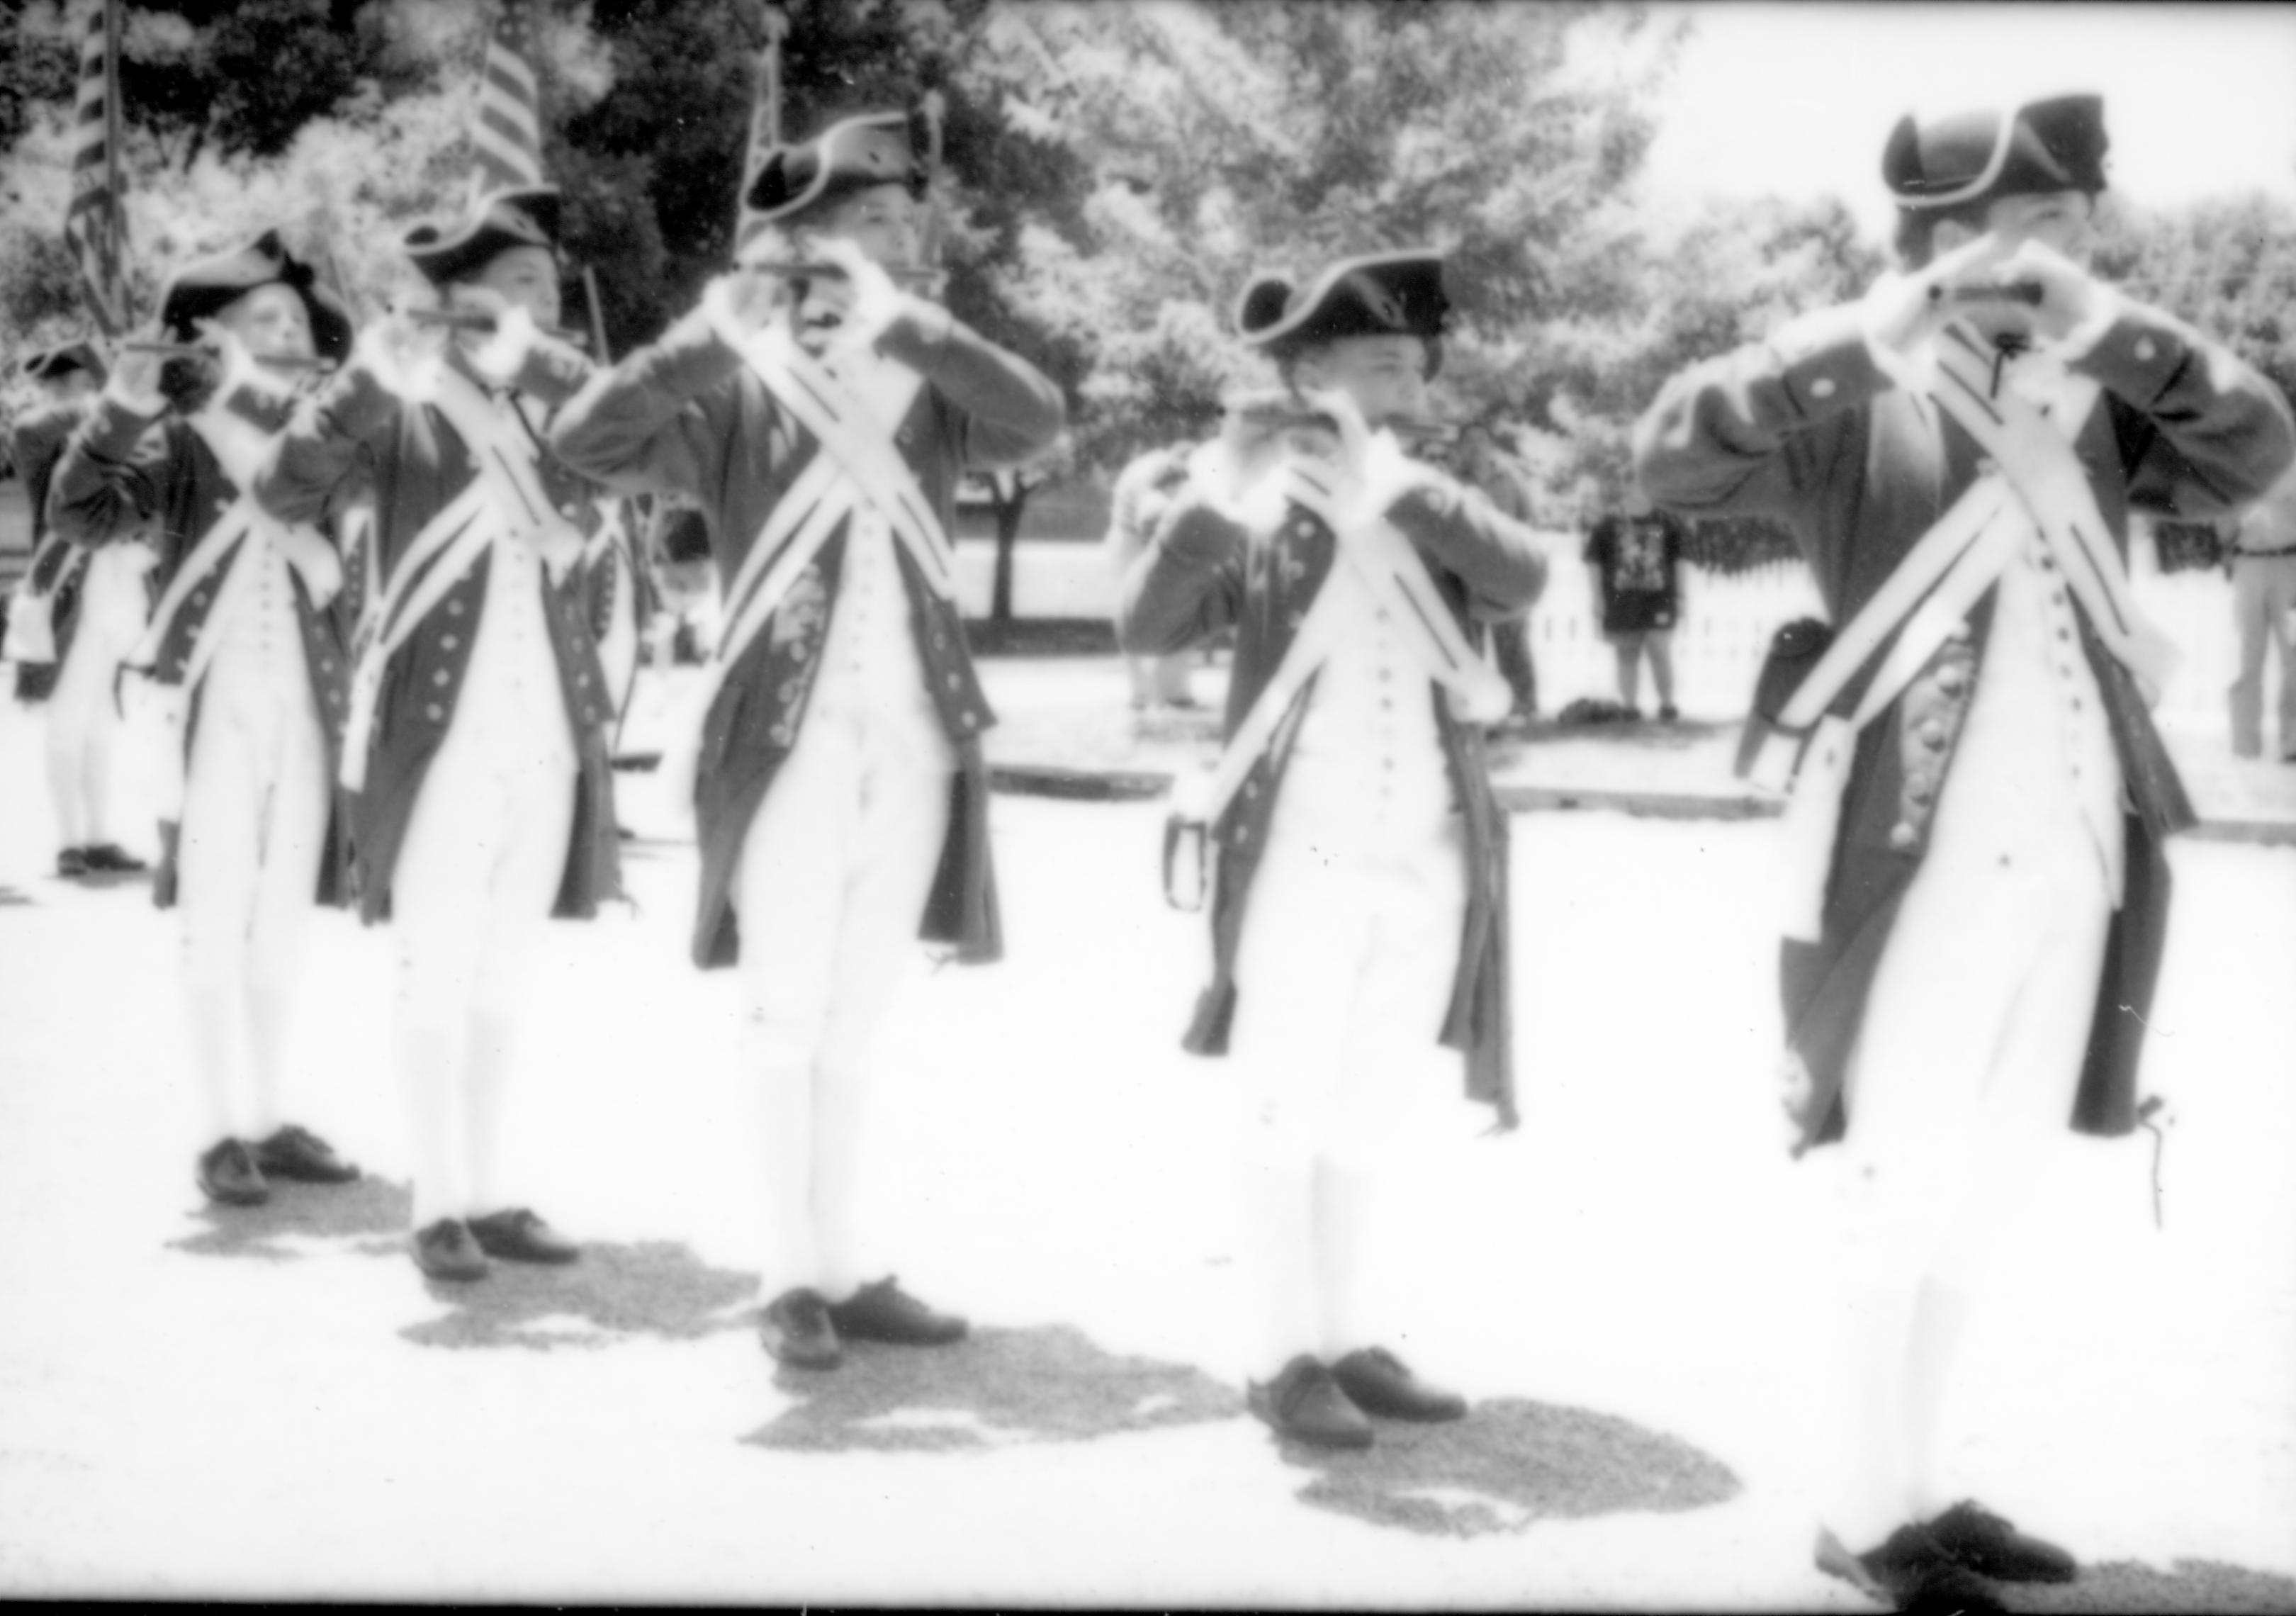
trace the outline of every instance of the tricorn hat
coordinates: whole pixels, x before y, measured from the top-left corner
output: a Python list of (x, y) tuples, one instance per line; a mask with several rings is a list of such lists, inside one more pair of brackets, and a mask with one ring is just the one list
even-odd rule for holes
[(1882, 159), (1882, 176), (1900, 209), (1923, 210), (1956, 207), (2000, 197), (2076, 190), (2093, 195), (2105, 188), (2104, 159), (2108, 145), (2100, 95), (2076, 94), (1998, 110), (1964, 113), (1919, 125), (1910, 115), (1901, 119), (1889, 138)]
[(1332, 264), (1301, 291), (1280, 275), (1259, 275), (1245, 289), (1237, 307), (1236, 322), (1243, 340), (1281, 360), (1309, 346), (1349, 336), (1403, 334), (1420, 338), (1430, 343), (1430, 375), (1440, 365), (1440, 341), (1450, 304), (1443, 287), (1443, 258), (1431, 250), (1418, 250), (1349, 258)]
[(290, 255), (276, 231), (272, 229), (242, 248), (192, 262), (177, 271), (166, 286), (160, 303), (160, 324), (176, 339), (188, 341), (196, 339), (196, 322), (212, 317), (247, 293), (269, 283), (283, 283), (299, 294), (307, 311), (315, 347), (320, 355), (340, 361), (348, 357), (352, 345), (353, 323), (347, 308), (336, 294), (317, 283), (313, 267)]
[(59, 380), (74, 370), (85, 370), (101, 382), (106, 378), (105, 367), (91, 345), (84, 340), (67, 343), (32, 352), (20, 362), (20, 373), (29, 380), (46, 381)]
[(414, 226), (402, 239), (402, 247), (417, 269), (436, 286), (448, 285), (479, 270), (501, 251), (521, 247), (541, 247), (555, 255), (559, 242), (561, 193), (554, 185), (496, 191), (476, 199), (459, 223), (447, 228), (428, 223)]
[(930, 177), (924, 154), (931, 148), (927, 113), (922, 107), (913, 111), (868, 114), (840, 120), (808, 142), (774, 147), (766, 153), (745, 194), (745, 203), (761, 222), (785, 221), (857, 190), (889, 184), (905, 186), (913, 199), (922, 200)]

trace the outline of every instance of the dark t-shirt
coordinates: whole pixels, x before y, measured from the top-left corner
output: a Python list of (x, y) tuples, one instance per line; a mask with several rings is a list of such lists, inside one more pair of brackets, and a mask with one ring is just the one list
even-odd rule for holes
[(1583, 554), (1587, 562), (1599, 568), (1603, 595), (1603, 632), (1625, 633), (1669, 628), (1674, 625), (1679, 607), (1678, 572), (1685, 535), (1681, 523), (1669, 514), (1654, 511), (1644, 516), (1612, 515), (1602, 519), (1592, 531)]

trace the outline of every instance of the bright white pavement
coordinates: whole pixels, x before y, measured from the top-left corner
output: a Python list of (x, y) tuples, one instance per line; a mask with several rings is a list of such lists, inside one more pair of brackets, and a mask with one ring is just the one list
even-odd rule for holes
[[(0, 1593), (465, 1599), (1866, 1608), (1811, 1569), (1800, 1472), (1816, 1353), (1806, 1298), (1831, 1163), (1785, 1160), (1772, 1080), (1776, 1029), (1767, 889), (1775, 827), (1540, 814), (1515, 819), (1521, 1131), (1484, 1140), (1482, 1112), (1436, 1091), (1391, 1231), (1398, 1347), (1484, 1403), (1468, 1424), (1389, 1440), (1366, 1459), (1290, 1461), (1241, 1410), (1240, 1283), (1226, 1219), (1222, 1069), (1177, 1049), (1203, 961), (1201, 922), (1163, 908), (1155, 877), (1160, 808), (999, 799), (994, 825), (1009, 959), (927, 976), (898, 1029), (879, 1185), (891, 1261), (906, 1286), (975, 1318), (977, 1341), (947, 1356), (859, 1352), (839, 1376), (779, 1386), (750, 1327), (748, 1122), (734, 1060), (734, 981), (687, 966), (692, 849), (650, 839), (630, 850), (631, 909), (552, 933), (510, 1153), (521, 1195), (594, 1248), (574, 1270), (502, 1276), (471, 1292), (427, 1289), (399, 1244), (408, 1146), (387, 1068), (388, 938), (335, 914), (314, 926), (299, 1118), (380, 1179), (353, 1192), (295, 1192), (236, 1223), (204, 1210), (192, 1185), (194, 1112), (175, 997), (175, 928), (139, 884), (97, 890), (53, 882), (33, 718), (0, 705)], [(1988, 1325), (1964, 1459), (1972, 1492), (2092, 1561), (2210, 1561), (2296, 1577), (2296, 1096), (2287, 1007), (2296, 972), (2296, 850), (2189, 844), (2147, 1079), (2175, 1102), (2154, 1228), (2149, 1140), (2065, 1143), (2024, 1290)], [(630, 824), (666, 828), (648, 776), (624, 775)]]

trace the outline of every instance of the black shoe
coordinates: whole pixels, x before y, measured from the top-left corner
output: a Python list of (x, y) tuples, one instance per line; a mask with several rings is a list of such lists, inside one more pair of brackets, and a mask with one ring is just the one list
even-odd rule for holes
[(1927, 1530), (1950, 1559), (1964, 1569), (1994, 1581), (2062, 1583), (2075, 1579), (2078, 1568), (2074, 1556), (2054, 1544), (2017, 1531), (2009, 1522), (1964, 1499), (1927, 1523)]
[(845, 1302), (827, 1304), (828, 1317), (840, 1338), (912, 1346), (944, 1346), (963, 1340), (968, 1333), (968, 1322), (961, 1317), (939, 1313), (900, 1290), (891, 1277), (862, 1287)]
[(785, 1291), (767, 1306), (761, 1318), (761, 1337), (767, 1351), (777, 1361), (795, 1368), (823, 1371), (837, 1369), (841, 1363), (841, 1345), (832, 1322), (830, 1308), (817, 1292), (804, 1287)]
[(62, 849), (57, 857), (56, 874), (59, 878), (74, 879), (85, 875), (88, 869), (86, 849), (75, 847)]
[(1342, 1449), (1364, 1449), (1373, 1445), (1374, 1431), (1366, 1415), (1350, 1401), (1327, 1368), (1308, 1355), (1301, 1354), (1290, 1360), (1270, 1383), (1250, 1382), (1247, 1401), (1251, 1412), (1281, 1435), (1318, 1447)]
[(1331, 1375), (1345, 1396), (1365, 1414), (1410, 1422), (1438, 1423), (1464, 1419), (1468, 1403), (1461, 1395), (1423, 1381), (1385, 1348), (1356, 1349), (1337, 1360), (1331, 1367)]
[(488, 1256), (512, 1261), (547, 1264), (568, 1264), (578, 1260), (581, 1247), (562, 1236), (537, 1215), (525, 1208), (513, 1208), (467, 1219), (467, 1226), (480, 1250)]
[(1679, 718), (1678, 709), (1670, 704), (1661, 705), (1659, 713), (1660, 721), (1669, 723), (1676, 722)]
[(90, 873), (116, 873), (129, 874), (145, 871), (149, 867), (144, 862), (129, 855), (116, 844), (105, 843), (87, 847), (83, 853), (86, 871)]
[(1830, 1532), (1821, 1534), (1816, 1561), (1819, 1569), (1847, 1580), (1868, 1595), (1887, 1601), (1898, 1611), (1947, 1616), (1954, 1612), (1996, 1613), (2007, 1611), (1986, 1580), (1956, 1562), (1923, 1526), (1910, 1524), (1898, 1528), (1881, 1546), (1859, 1554), (1850, 1555)]
[(491, 1269), (467, 1225), (459, 1218), (440, 1218), (414, 1235), (413, 1253), (416, 1264), (429, 1278), (462, 1284), (485, 1279)]
[(226, 1138), (198, 1158), (196, 1179), (199, 1187), (209, 1199), (225, 1205), (246, 1207), (263, 1204), (268, 1200), (268, 1188), (259, 1167), (247, 1146), (237, 1139)]
[(340, 1159), (327, 1143), (298, 1125), (284, 1125), (253, 1147), (258, 1167), (269, 1175), (305, 1183), (340, 1184), (354, 1181), (361, 1176), (357, 1167)]

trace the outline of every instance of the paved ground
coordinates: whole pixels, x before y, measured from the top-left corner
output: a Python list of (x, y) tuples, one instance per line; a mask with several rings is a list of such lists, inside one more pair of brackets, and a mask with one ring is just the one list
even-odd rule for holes
[[(943, 1357), (865, 1352), (831, 1381), (778, 1382), (753, 1341), (745, 1102), (731, 1059), (736, 984), (684, 965), (693, 858), (648, 775), (623, 775), (633, 906), (550, 936), (510, 1163), (524, 1196), (594, 1244), (581, 1266), (455, 1292), (425, 1285), (401, 1251), (407, 1152), (385, 1060), (389, 935), (324, 915), (311, 939), (303, 1113), (370, 1169), (355, 1191), (291, 1194), (254, 1217), (208, 1213), (190, 1186), (193, 1113), (173, 994), (174, 932), (138, 885), (94, 890), (51, 881), (33, 723), (0, 710), (0, 1593), (276, 1597), (1863, 1609), (1808, 1565), (1810, 1313), (1802, 1277), (1827, 1210), (1828, 1161), (1787, 1163), (1775, 1126), (1767, 879), (1775, 824), (1541, 813), (1517, 818), (1518, 1003), (1527, 1127), (1498, 1140), (1432, 1076), (1385, 1252), (1398, 1345), (1479, 1399), (1476, 1419), (1341, 1461), (1282, 1452), (1242, 1412), (1222, 1071), (1175, 1048), (1204, 955), (1200, 926), (1155, 895), (1156, 805), (1002, 799), (993, 825), (1012, 954), (996, 969), (928, 973), (894, 1036), (881, 1181), (888, 1263), (920, 1292), (972, 1311), (977, 1341)], [(2023, 1290), (1986, 1324), (1961, 1463), (1971, 1488), (2099, 1568), (2030, 1608), (2296, 1610), (2296, 1106), (2285, 1005), (2296, 968), (2296, 851), (2192, 842), (2176, 852), (2181, 895), (2147, 1079), (2174, 1100), (2156, 1229), (2150, 1140), (2063, 1144)], [(1071, 685), (1048, 666), (994, 666), (1013, 746)], [(1598, 754), (1645, 792), (1680, 756), (1646, 747)]]

